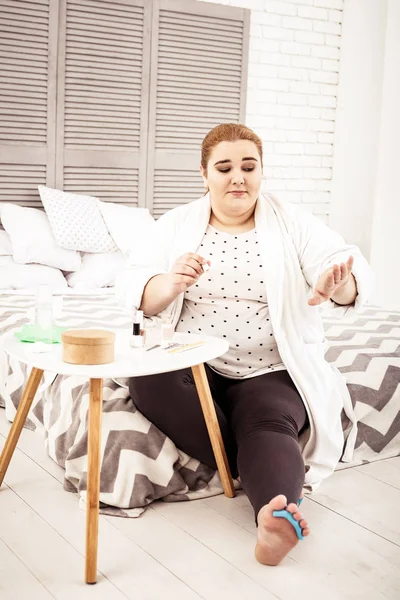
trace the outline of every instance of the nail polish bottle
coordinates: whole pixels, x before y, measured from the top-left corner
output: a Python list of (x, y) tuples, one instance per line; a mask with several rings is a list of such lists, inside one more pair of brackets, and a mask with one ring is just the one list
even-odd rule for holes
[(139, 321), (140, 325), (140, 334), (143, 338), (143, 342), (145, 345), (146, 341), (146, 329), (144, 325), (144, 315), (143, 311), (139, 310), (137, 312), (137, 320)]
[(174, 337), (174, 328), (172, 324), (172, 323), (167, 322), (169, 323), (163, 323), (161, 326), (161, 338), (162, 342), (169, 341)]
[(144, 339), (143, 316), (143, 311), (137, 310), (135, 316), (133, 320), (132, 335), (130, 341), (131, 347), (138, 348), (144, 348)]

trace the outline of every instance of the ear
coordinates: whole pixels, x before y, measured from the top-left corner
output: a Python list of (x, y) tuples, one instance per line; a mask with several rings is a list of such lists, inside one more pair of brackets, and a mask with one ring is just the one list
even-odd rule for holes
[(208, 181), (206, 171), (202, 165), (200, 165), (200, 172), (203, 179), (204, 186), (207, 188), (208, 188)]

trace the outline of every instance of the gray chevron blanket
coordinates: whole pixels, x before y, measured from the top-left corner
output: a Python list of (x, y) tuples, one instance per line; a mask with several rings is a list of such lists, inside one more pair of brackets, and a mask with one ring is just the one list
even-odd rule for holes
[[(105, 380), (104, 383), (101, 483), (100, 495), (101, 512), (121, 516), (137, 516), (155, 499), (174, 501), (193, 499), (221, 493), (222, 489), (218, 474), (181, 451), (137, 410), (130, 399), (125, 380)], [(337, 469), (400, 455), (400, 311), (390, 311), (375, 307), (368, 307), (354, 318), (341, 321), (329, 317), (323, 318), (329, 347), (326, 356), (345, 375), (358, 421), (358, 435), (352, 463), (339, 463)], [(49, 456), (65, 469), (64, 488), (78, 493), (84, 505), (86, 493), (88, 381), (79, 377), (45, 374), (29, 415), (27, 426), (42, 432)], [(1, 346), (1, 337), (5, 332), (17, 329), (31, 319), (33, 302), (30, 296), (2, 294), (0, 298), (0, 406), (5, 407), (7, 419), (13, 420), (27, 377), (26, 366), (6, 356)], [(130, 327), (130, 318), (117, 303), (112, 295), (63, 296), (63, 307), (56, 323), (70, 327), (104, 327), (122, 329)], [(343, 417), (344, 432), (348, 424)]]

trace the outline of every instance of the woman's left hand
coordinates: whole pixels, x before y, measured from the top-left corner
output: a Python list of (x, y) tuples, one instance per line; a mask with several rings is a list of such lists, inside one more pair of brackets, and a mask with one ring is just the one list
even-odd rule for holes
[(325, 270), (321, 275), (318, 280), (314, 290), (313, 295), (308, 301), (308, 304), (312, 306), (318, 305), (328, 300), (341, 288), (347, 284), (351, 276), (352, 266), (353, 268), (354, 259), (351, 255), (346, 263), (337, 264), (332, 267)]

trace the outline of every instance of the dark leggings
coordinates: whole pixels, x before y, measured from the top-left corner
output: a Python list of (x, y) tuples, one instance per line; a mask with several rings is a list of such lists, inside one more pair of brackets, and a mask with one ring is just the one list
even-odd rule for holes
[[(258, 511), (276, 495), (284, 494), (289, 502), (298, 502), (304, 481), (305, 469), (298, 442), (299, 435), (308, 425), (307, 413), (299, 394), (287, 372), (283, 370), (241, 380), (229, 379), (218, 374), (206, 365), (206, 371), (233, 478), (240, 476), (242, 486), (252, 505), (257, 519)], [(141, 413), (169, 437), (178, 448), (211, 468), (217, 468), (193, 378), (191, 368), (178, 371), (142, 377), (131, 378), (129, 388), (132, 400)]]

